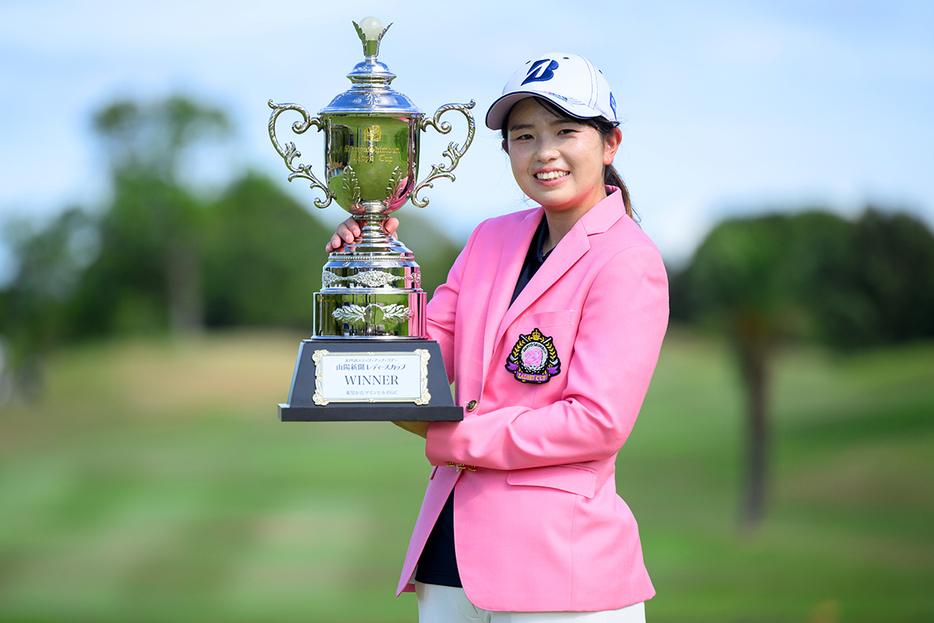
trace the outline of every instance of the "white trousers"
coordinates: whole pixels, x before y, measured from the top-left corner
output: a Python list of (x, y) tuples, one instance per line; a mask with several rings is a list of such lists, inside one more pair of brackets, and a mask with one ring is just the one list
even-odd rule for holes
[(612, 611), (586, 612), (509, 612), (489, 611), (476, 607), (470, 602), (462, 588), (450, 587), (416, 582), (415, 587), (418, 600), (419, 623), (645, 623), (644, 603), (640, 603)]

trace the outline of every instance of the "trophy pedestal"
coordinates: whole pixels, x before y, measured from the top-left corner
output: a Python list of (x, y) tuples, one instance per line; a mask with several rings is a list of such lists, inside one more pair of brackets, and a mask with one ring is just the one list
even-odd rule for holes
[(373, 340), (333, 339), (314, 337), (303, 341), (300, 346), (287, 403), (278, 404), (280, 421), (459, 421), (463, 419), (463, 409), (454, 405), (439, 345), (434, 341), (422, 339), (408, 340)]

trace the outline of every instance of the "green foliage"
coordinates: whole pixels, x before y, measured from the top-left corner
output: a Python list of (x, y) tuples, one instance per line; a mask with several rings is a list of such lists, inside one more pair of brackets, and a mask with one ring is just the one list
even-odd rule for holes
[(762, 519), (768, 496), (768, 472), (770, 461), (770, 395), (771, 365), (777, 343), (795, 339), (819, 342), (846, 349), (934, 337), (934, 235), (920, 222), (904, 214), (886, 215), (870, 209), (855, 224), (828, 213), (812, 211), (791, 215), (779, 214), (725, 221), (716, 227), (701, 244), (685, 271), (672, 275), (672, 318), (711, 327), (726, 337), (733, 347), (746, 396), (747, 430), (747, 477), (743, 516), (748, 525), (754, 525)]
[(79, 289), (82, 275), (98, 251), (98, 232), (90, 216), (78, 208), (68, 208), (44, 228), (25, 220), (10, 221), (5, 224), (3, 236), (12, 249), (17, 265), (16, 276), (0, 295), (0, 335), (4, 335), (9, 342), (15, 360), (23, 360), (31, 353), (46, 350), (70, 332), (70, 304)]
[(196, 199), (185, 189), (152, 176), (123, 176), (119, 178), (113, 202), (97, 219), (100, 241), (100, 253), (84, 273), (74, 303), (73, 336), (147, 332), (165, 330), (170, 326), (170, 277), (173, 271), (172, 258), (194, 254), (196, 265), (175, 270), (189, 270), (188, 278), (200, 280), (200, 241), (206, 228), (209, 207)]
[(104, 144), (112, 169), (118, 177), (125, 174), (158, 178), (169, 183), (175, 183), (184, 158), (193, 146), (225, 137), (231, 130), (226, 114), (220, 109), (203, 106), (180, 95), (148, 103), (125, 100), (117, 101), (101, 109), (94, 116), (93, 127)]
[(702, 324), (721, 330), (741, 341), (754, 338), (768, 344), (791, 338), (825, 343), (839, 347), (857, 347), (934, 337), (934, 236), (924, 224), (908, 214), (888, 214), (869, 208), (855, 223), (825, 212), (771, 215), (724, 221), (706, 237), (686, 270), (672, 275), (672, 318)]
[[(217, 200), (207, 200), (180, 181), (188, 157), (195, 150), (216, 147), (230, 130), (225, 112), (177, 96), (152, 102), (118, 101), (102, 108), (94, 117), (94, 125), (111, 165), (112, 198), (93, 212), (73, 207), (42, 226), (25, 220), (6, 224), (5, 237), (19, 266), (13, 281), (0, 291), (0, 330), (18, 362), (68, 340), (107, 335), (198, 332), (202, 327), (257, 326), (289, 326), (311, 334), (315, 292), (321, 288), (321, 267), (326, 260), (324, 247), (332, 232), (267, 178), (248, 173), (231, 184)], [(409, 209), (400, 231), (422, 265), (423, 288), (430, 292), (443, 282), (459, 248), (429, 221)]]
[(863, 315), (853, 319), (851, 325), (831, 335), (835, 342), (874, 345), (906, 341), (934, 336), (934, 237), (924, 224), (908, 214), (889, 214), (869, 209), (855, 225), (855, 241), (850, 276), (853, 289), (858, 292), (863, 300)]
[(746, 339), (771, 341), (775, 335), (785, 331), (788, 320), (794, 316), (796, 275), (790, 271), (777, 269), (789, 248), (793, 232), (787, 217), (774, 216), (753, 221), (729, 221), (720, 225), (709, 235), (698, 249), (688, 274), (692, 306), (701, 320), (720, 325), (732, 334), (741, 335)]
[(315, 291), (321, 288), (321, 267), (325, 259), (324, 247), (332, 232), (313, 219), (306, 210), (277, 188), (270, 180), (254, 175), (248, 175), (231, 186), (213, 207), (210, 228), (204, 240), (205, 258), (205, 299), (207, 324), (211, 326), (266, 325), (289, 326), (311, 330)]
[[(219, 327), (257, 325), (290, 327), (311, 331), (315, 293), (321, 289), (321, 269), (327, 258), (324, 248), (333, 233), (333, 228), (323, 226), (302, 207), (267, 178), (249, 174), (232, 185), (211, 209), (211, 226), (205, 238), (205, 300), (207, 325)], [(406, 213), (400, 228), (401, 238), (415, 250), (416, 259), (422, 268), (422, 288), (430, 292), (444, 281), (448, 270), (459, 250), (446, 236), (417, 214)]]

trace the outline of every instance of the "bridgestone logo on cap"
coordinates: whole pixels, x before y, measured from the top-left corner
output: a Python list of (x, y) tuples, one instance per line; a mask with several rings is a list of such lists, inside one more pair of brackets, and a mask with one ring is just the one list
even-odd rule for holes
[(543, 82), (551, 80), (554, 76), (554, 70), (558, 69), (559, 65), (557, 61), (550, 59), (541, 59), (533, 64), (528, 73), (527, 76), (520, 86), (532, 82)]

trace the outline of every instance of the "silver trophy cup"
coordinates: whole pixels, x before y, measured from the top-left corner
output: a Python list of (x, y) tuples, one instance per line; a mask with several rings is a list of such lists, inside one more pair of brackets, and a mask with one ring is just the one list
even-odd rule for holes
[[(469, 111), (475, 104), (446, 104), (429, 119), (407, 97), (388, 86), (395, 76), (377, 57), (382, 36), (389, 30), (373, 17), (353, 23), (363, 44), (365, 58), (347, 75), (353, 85), (313, 117), (300, 105), (268, 103), (273, 110), (269, 122), (269, 137), (291, 173), (288, 179), (303, 178), (326, 195), (314, 203), (322, 209), (334, 201), (364, 224), (360, 241), (330, 255), (322, 274), (322, 291), (316, 294), (315, 315), (315, 336), (335, 338), (426, 339), (425, 310), (427, 295), (420, 287), (420, 270), (411, 252), (403, 243), (384, 234), (383, 222), (408, 201), (421, 208), (429, 203), (418, 194), (440, 176), (455, 180), (452, 172), (472, 141), (476, 127)], [(420, 133), (431, 127), (443, 134), (451, 132), (451, 124), (439, 118), (450, 110), (460, 112), (467, 120), (467, 137), (462, 147), (452, 141), (442, 155), (449, 161), (432, 167), (426, 179), (417, 182)], [(295, 163), (300, 154), (292, 141), (283, 145), (276, 136), (276, 120), (286, 111), (296, 111), (302, 118), (290, 127), (298, 135), (313, 126), (324, 132), (325, 183), (313, 174), (310, 165)]]
[[(388, 29), (373, 17), (354, 24), (366, 56), (348, 75), (353, 87), (337, 96), (314, 117), (297, 104), (277, 104), (270, 100), (269, 136), (290, 172), (288, 179), (304, 178), (325, 195), (314, 204), (322, 209), (334, 201), (364, 224), (360, 240), (330, 255), (322, 273), (322, 290), (315, 295), (314, 336), (301, 344), (287, 403), (278, 405), (281, 420), (460, 420), (464, 411), (454, 406), (438, 344), (427, 339), (425, 309), (428, 295), (421, 289), (420, 270), (410, 249), (384, 232), (383, 222), (408, 201), (422, 208), (429, 202), (418, 193), (442, 176), (454, 180), (453, 170), (473, 140), (475, 126), (470, 111), (475, 103), (442, 105), (429, 119), (405, 96), (389, 87), (395, 75), (377, 58), (380, 42)], [(440, 117), (451, 110), (463, 114), (467, 121), (467, 136), (462, 147), (452, 141), (443, 153), (447, 163), (433, 165), (427, 177), (418, 182), (419, 134), (430, 127), (446, 135), (452, 126)], [(301, 155), (294, 142), (280, 143), (275, 130), (279, 115), (292, 110), (302, 118), (290, 125), (294, 134), (302, 134), (313, 126), (324, 133), (324, 183), (312, 172), (311, 166), (297, 162)], [(374, 410), (370, 403), (384, 403)]]

